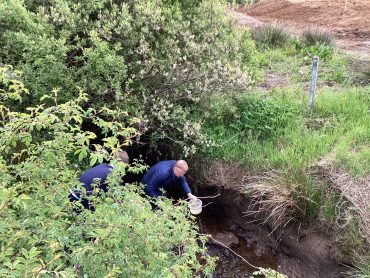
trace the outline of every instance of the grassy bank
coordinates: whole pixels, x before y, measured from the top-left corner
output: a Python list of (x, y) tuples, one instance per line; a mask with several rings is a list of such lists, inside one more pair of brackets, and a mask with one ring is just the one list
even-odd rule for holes
[(310, 165), (321, 157), (329, 154), (334, 155), (337, 164), (343, 164), (356, 178), (365, 175), (369, 172), (369, 165), (367, 145), (370, 134), (370, 125), (368, 111), (370, 101), (369, 96), (369, 88), (326, 88), (318, 91), (317, 97), (312, 111), (308, 111), (308, 94), (304, 90), (287, 88), (282, 88), (268, 94), (252, 93), (223, 97), (215, 100), (210, 104), (206, 119), (205, 131), (216, 144), (205, 151), (210, 158), (238, 161), (254, 171), (258, 171), (268, 168), (283, 169), (288, 167), (295, 170)]
[[(370, 171), (370, 118), (369, 114), (370, 102), (370, 87), (357, 82), (358, 74), (348, 66), (350, 57), (338, 52), (326, 34), (309, 33), (300, 38), (293, 38), (281, 31), (280, 44), (274, 44), (280, 39), (275, 37), (269, 39), (269, 34), (274, 31), (268, 30), (268, 35), (253, 34), (260, 51), (258, 60), (265, 73), (265, 78), (252, 87), (236, 93), (207, 97), (203, 99), (203, 106), (199, 115), (204, 122), (204, 131), (214, 143), (204, 149), (206, 159), (212, 161), (220, 161), (241, 166), (246, 170), (242, 174), (247, 184), (245, 190), (250, 196), (264, 199), (261, 209), (272, 212), (271, 216), (277, 226), (282, 225), (291, 220), (313, 220), (320, 219), (324, 225), (331, 226), (331, 230), (342, 247), (343, 254), (353, 256), (356, 250), (360, 250), (362, 263), (358, 265), (358, 272), (365, 277), (370, 274), (365, 266), (368, 240), (368, 216), (360, 213), (369, 207), (357, 200), (355, 191), (367, 190)], [(309, 86), (311, 75), (311, 59), (314, 55), (319, 57), (319, 71), (316, 96), (313, 108), (308, 108)], [(353, 209), (354, 213), (350, 215), (347, 211)]]

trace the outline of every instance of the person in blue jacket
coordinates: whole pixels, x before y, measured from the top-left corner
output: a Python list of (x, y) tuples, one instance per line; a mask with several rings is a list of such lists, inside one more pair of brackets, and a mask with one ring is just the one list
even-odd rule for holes
[[(89, 196), (93, 193), (93, 184), (97, 185), (100, 190), (107, 192), (107, 187), (106, 180), (108, 176), (113, 168), (111, 164), (103, 163), (95, 166), (87, 170), (79, 177), (79, 181), (82, 183), (86, 190), (86, 195)], [(94, 208), (91, 206), (86, 198), (81, 197), (81, 192), (77, 190), (70, 190), (69, 198), (71, 202), (76, 201), (80, 201), (84, 208), (88, 208), (94, 212)], [(118, 160), (119, 160), (129, 165), (129, 157), (126, 151), (122, 151), (118, 153)]]
[(163, 190), (167, 190), (172, 187), (180, 185), (184, 193), (192, 200), (198, 199), (192, 194), (190, 188), (184, 175), (188, 172), (188, 166), (185, 160), (166, 160), (158, 163), (151, 167), (142, 178), (141, 182), (144, 186), (144, 190), (146, 194), (152, 197), (156, 198), (164, 195)]

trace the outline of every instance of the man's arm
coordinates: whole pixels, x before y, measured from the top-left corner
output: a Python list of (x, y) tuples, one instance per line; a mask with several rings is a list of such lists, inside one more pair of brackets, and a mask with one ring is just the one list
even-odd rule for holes
[(182, 189), (186, 195), (187, 195), (189, 199), (193, 200), (197, 199), (197, 197), (191, 193), (191, 191), (186, 179), (185, 176), (182, 176), (180, 179), (180, 184), (182, 188)]
[[(191, 195), (192, 196), (196, 197), (195, 196), (191, 194), (191, 190), (189, 186), (185, 177), (186, 176), (182, 176), (181, 178), (180, 176), (180, 184), (183, 191), (188, 197), (192, 199), (192, 198)], [(190, 193), (191, 196), (189, 196)]]

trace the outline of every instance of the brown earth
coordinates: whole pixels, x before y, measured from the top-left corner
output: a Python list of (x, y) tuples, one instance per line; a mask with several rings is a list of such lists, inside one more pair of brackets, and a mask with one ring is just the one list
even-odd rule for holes
[(213, 199), (203, 199), (207, 205), (198, 217), (199, 228), (202, 233), (210, 234), (214, 239), (221, 231), (223, 235), (232, 234), (236, 239), (231, 247), (234, 252), (245, 259), (247, 263), (224, 248), (210, 241), (207, 246), (210, 255), (219, 257), (214, 277), (220, 278), (249, 277), (251, 273), (255, 270), (254, 266), (275, 269), (291, 278), (343, 278), (349, 276), (345, 273), (350, 269), (337, 261), (334, 254), (338, 253), (336, 245), (332, 243), (332, 239), (325, 232), (312, 227), (308, 223), (294, 224), (289, 224), (284, 227), (284, 231), (278, 231), (272, 228), (265, 216), (246, 213), (254, 209), (250, 200), (240, 195), (240, 193), (231, 189), (209, 188), (203, 187), (203, 191), (200, 195), (212, 196), (216, 195), (215, 191), (222, 195)]
[(263, 0), (247, 8), (241, 6), (235, 10), (245, 16), (240, 15), (241, 24), (247, 21), (249, 17), (253, 19), (254, 26), (257, 26), (256, 22), (260, 21), (264, 23), (274, 22), (276, 21), (288, 27), (297, 33), (300, 33), (308, 27), (312, 26), (316, 26), (330, 32), (334, 37), (339, 47), (347, 51), (355, 53), (370, 59), (370, 0)]

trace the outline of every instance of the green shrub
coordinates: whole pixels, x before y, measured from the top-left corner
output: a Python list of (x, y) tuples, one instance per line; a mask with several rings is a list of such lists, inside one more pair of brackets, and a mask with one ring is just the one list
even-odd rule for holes
[[(5, 277), (157, 277), (191, 277), (202, 274), (208, 275), (214, 267), (213, 258), (207, 256), (204, 244), (205, 238), (198, 235), (194, 218), (188, 215), (186, 204), (173, 207), (170, 200), (158, 200), (160, 211), (152, 211), (149, 201), (142, 197), (143, 191), (136, 185), (118, 185), (126, 171), (140, 173), (145, 167), (136, 161), (128, 167), (112, 158), (118, 150), (130, 143), (130, 138), (137, 134), (136, 130), (116, 120), (108, 121), (103, 119), (112, 114), (123, 117), (126, 113), (110, 110), (104, 107), (99, 110), (81, 107), (89, 100), (82, 92), (78, 97), (67, 102), (59, 102), (57, 90), (43, 97), (41, 101), (49, 100), (51, 104), (28, 107), (23, 111), (19, 112), (7, 106), (10, 101), (21, 101), (26, 91), (16, 74), (9, 68), (0, 68), (0, 200), (0, 276)], [(84, 210), (77, 215), (74, 211), (80, 204), (71, 204), (68, 198), (69, 189), (78, 187), (77, 175), (81, 170), (77, 164), (86, 160), (93, 164), (104, 159), (110, 160), (115, 166), (108, 179), (109, 189), (108, 193), (96, 192), (89, 198), (97, 211)], [(88, 118), (105, 131), (103, 145), (90, 143), (97, 136), (89, 131), (81, 131), (81, 123)]]
[(290, 39), (291, 39), (291, 35), (289, 31), (285, 28), (283, 26), (279, 25), (276, 23), (271, 23), (273, 24), (269, 24), (263, 25), (252, 30), (252, 37), (260, 46), (277, 47), (281, 47), (287, 44)]
[(202, 118), (205, 122), (204, 131), (216, 144), (209, 147), (204, 146), (205, 156), (230, 161), (237, 161), (257, 171), (269, 167), (276, 169), (303, 169), (322, 157), (335, 150), (335, 156), (338, 164), (343, 165), (355, 176), (362, 176), (368, 172), (368, 133), (369, 128), (368, 111), (369, 104), (368, 89), (360, 89), (343, 90), (333, 89), (321, 90), (317, 95), (312, 113), (307, 114), (308, 94), (302, 90), (286, 89), (269, 93), (268, 97), (261, 95), (243, 95), (238, 98), (232, 98), (225, 96), (220, 96), (217, 100), (213, 97), (207, 102), (203, 108)]
[(347, 58), (340, 55), (336, 52), (335, 51), (331, 59), (327, 62), (328, 68), (327, 73), (326, 71), (324, 75), (322, 78), (327, 80), (336, 82), (344, 85), (349, 84), (350, 79), (350, 75), (349, 71)]
[(293, 50), (293, 52), (311, 56), (317, 56), (321, 59), (328, 60), (332, 58), (334, 54), (334, 45), (332, 36), (327, 32), (321, 30), (317, 28), (309, 28), (304, 32), (300, 38), (295, 40), (292, 44), (291, 50)]
[[(113, 109), (119, 108), (128, 112), (130, 116), (142, 118), (143, 130), (159, 132), (164, 139), (179, 143), (174, 146), (180, 150), (186, 145), (188, 150), (203, 144), (202, 134), (191, 136), (191, 142), (176, 137), (190, 125), (191, 114), (187, 108), (196, 103), (200, 96), (208, 92), (222, 92), (226, 89), (242, 87), (250, 83), (250, 75), (258, 76), (254, 53), (255, 47), (245, 30), (238, 30), (224, 15), (225, 5), (210, 0), (192, 1), (153, 0), (147, 1), (113, 1), (103, 0), (98, 2), (63, 0), (48, 1), (28, 0), (10, 0), (0, 2), (0, 62), (13, 65), (16, 69), (22, 71), (25, 84), (35, 95), (23, 98), (26, 104), (37, 103), (39, 98), (55, 88), (59, 89), (59, 99), (64, 102), (74, 97), (78, 87), (89, 96), (90, 102), (96, 108), (106, 105)], [(173, 107), (185, 121), (178, 121), (174, 119), (163, 119), (161, 115), (167, 113), (167, 105)], [(158, 100), (165, 100), (165, 104), (158, 115), (158, 107), (153, 107)], [(178, 130), (164, 128), (170, 120)]]
[(302, 49), (301, 52), (304, 54), (309, 54), (310, 57), (315, 56), (319, 57), (322, 60), (327, 60), (333, 57), (334, 50), (331, 46), (323, 44), (316, 44), (318, 45), (309, 46)]
[(243, 96), (233, 96), (230, 100), (221, 99), (213, 104), (209, 109), (205, 118), (206, 124), (209, 128), (217, 128), (217, 126), (222, 126), (233, 133), (240, 133), (240, 136), (246, 139), (250, 138), (254, 138), (262, 140), (272, 139), (282, 133), (297, 112), (293, 107), (277, 101), (272, 98), (265, 98), (255, 95), (245, 95)]

